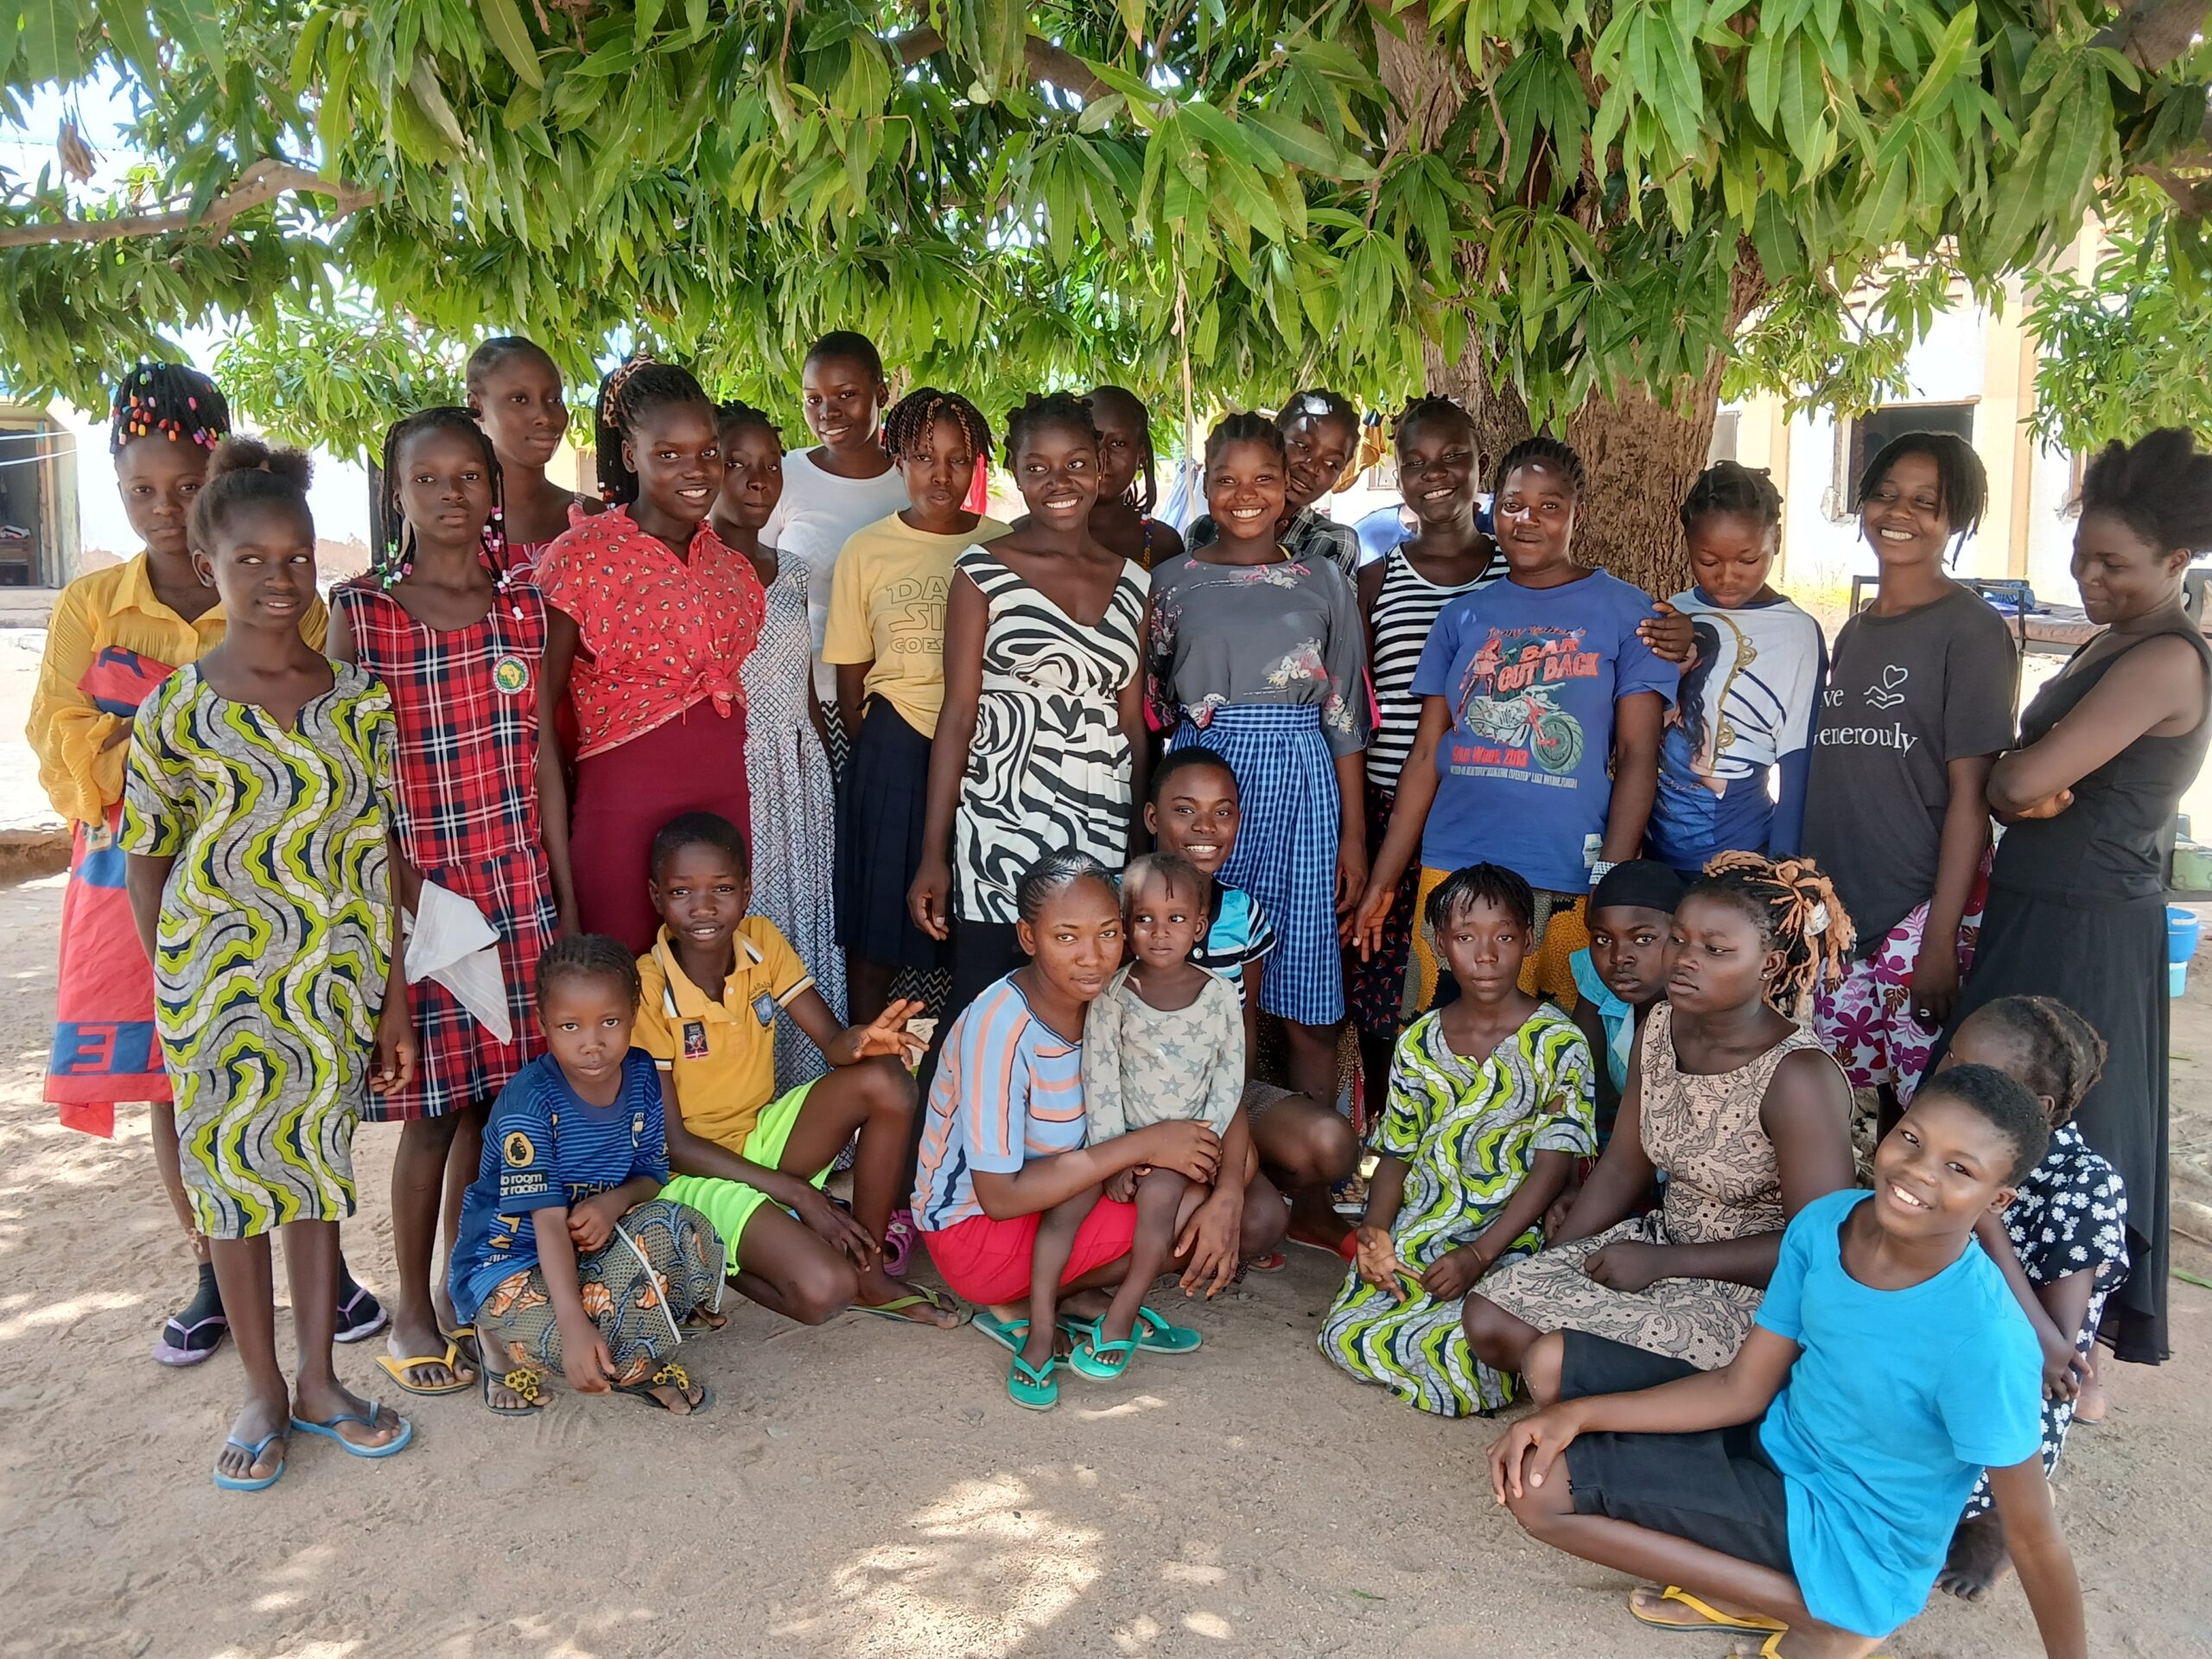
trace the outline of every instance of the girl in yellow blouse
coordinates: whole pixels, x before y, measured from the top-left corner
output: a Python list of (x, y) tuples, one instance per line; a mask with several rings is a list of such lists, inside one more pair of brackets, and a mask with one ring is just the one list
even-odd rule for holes
[[(62, 592), (53, 613), (27, 733), (48, 799), (73, 830), (73, 856), (63, 908), (57, 1020), (45, 1092), (67, 1126), (111, 1136), (118, 1102), (151, 1102), (153, 1147), (164, 1185), (200, 1262), (200, 1288), (189, 1305), (166, 1323), (153, 1353), (164, 1364), (189, 1365), (208, 1357), (227, 1331), (203, 1241), (195, 1231), (179, 1171), (177, 1138), (160, 1047), (155, 1035), (152, 971), (136, 932), (124, 886), (124, 855), (114, 842), (133, 714), (141, 700), (172, 671), (195, 661), (223, 639), (226, 621), (214, 589), (196, 575), (187, 546), (186, 523), (216, 445), (231, 428), (226, 402), (213, 380), (187, 365), (142, 363), (116, 388), (109, 438), (123, 506), (144, 550), (119, 565), (81, 575)], [(341, 1270), (340, 1340), (365, 1338), (385, 1320), (377, 1300)], [(301, 619), (302, 636), (319, 648), (327, 632), (327, 613), (318, 600)]]

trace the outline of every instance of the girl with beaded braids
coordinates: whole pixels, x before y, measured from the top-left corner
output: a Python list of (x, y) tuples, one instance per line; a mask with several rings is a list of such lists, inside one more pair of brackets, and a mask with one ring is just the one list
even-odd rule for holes
[[(1417, 855), (1424, 895), (1453, 870), (1488, 857), (1519, 873), (1536, 892), (1538, 917), (1522, 986), (1573, 1007), (1577, 995), (1571, 958), (1590, 943), (1585, 922), (1587, 893), (1614, 863), (1639, 856), (1656, 792), (1662, 714), (1675, 698), (1678, 673), (1643, 639), (1652, 602), (1638, 588), (1574, 561), (1571, 543), (1587, 482), (1581, 458), (1564, 442), (1540, 435), (1510, 449), (1495, 468), (1494, 525), (1508, 568), (1506, 578), (1450, 601), (1439, 616), (1414, 671), (1412, 690), (1423, 700), (1411, 752), (1400, 774), (1391, 822), (1349, 931), (1369, 955), (1376, 950), (1402, 877)], [(1427, 1007), (1440, 982), (1437, 962), (1424, 935), (1415, 932), (1416, 1007)]]
[[(1651, 1009), (1635, 1046), (1613, 1135), (1545, 1251), (1487, 1279), (1467, 1300), (1464, 1327), (1473, 1355), (1497, 1371), (1522, 1371), (1540, 1403), (1557, 1398), (1560, 1344), (1546, 1332), (1589, 1333), (1713, 1370), (1730, 1362), (1747, 1334), (1790, 1217), (1819, 1196), (1853, 1185), (1850, 1092), (1837, 1065), (1793, 1017), (1815, 986), (1834, 979), (1850, 952), (1851, 925), (1827, 878), (1812, 864), (1733, 851), (1717, 857), (1672, 918), (1667, 1000)], [(1667, 1173), (1661, 1207), (1643, 1209), (1656, 1174)]]
[[(1662, 733), (1657, 793), (1647, 838), (1652, 855), (1691, 875), (1718, 851), (1742, 849), (1783, 857), (1798, 849), (1812, 748), (1812, 730), (1825, 676), (1827, 645), (1817, 621), (1768, 584), (1780, 534), (1783, 499), (1766, 472), (1722, 460), (1701, 473), (1681, 505), (1680, 518), (1695, 585), (1662, 603), (1662, 611), (1688, 620), (1694, 642)], [(1778, 799), (1770, 788), (1778, 769)]]
[[(438, 407), (405, 416), (389, 429), (382, 465), (393, 541), (373, 571), (334, 588), (329, 656), (368, 669), (389, 690), (394, 709), (395, 827), (404, 861), (397, 876), (402, 906), (426, 919), (431, 906), (471, 908), (493, 928), (504, 995), (494, 1007), (467, 1003), (436, 976), (420, 981), (412, 997), (419, 1064), (407, 1087), (365, 1103), (365, 1119), (403, 1125), (392, 1168), (392, 1235), (398, 1282), (387, 1353), (377, 1361), (402, 1390), (428, 1395), (462, 1391), (476, 1381), (445, 1285), (432, 1271), (448, 1172), (457, 1190), (475, 1169), (484, 1118), (504, 1086), (544, 1049), (532, 988), (538, 959), (560, 927), (575, 928), (567, 803), (547, 657), (547, 609), (537, 588), (507, 568), (499, 518), (502, 474), (493, 439), (463, 407)], [(459, 1224), (458, 1189), (449, 1218)]]
[[(2179, 796), (2196, 775), (2212, 734), (2207, 716), (2212, 653), (2184, 607), (2183, 579), (2193, 556), (2212, 549), (2212, 457), (2190, 432), (2170, 429), (2101, 451), (2085, 471), (2072, 568), (2088, 619), (2102, 628), (2043, 690), (2021, 717), (2017, 744), (1994, 761), (1986, 785), (1991, 806), (2008, 825), (1994, 858), (1979, 948), (1951, 1027), (1996, 998), (2023, 993), (2056, 997), (2086, 1018), (2109, 1046), (2101, 1076), (2082, 1098), (2075, 1118), (2084, 1141), (2117, 1169), (2131, 1198), (2127, 1241), (2134, 1271), (2106, 1312), (2101, 1339), (2123, 1360), (2154, 1363), (2165, 1357), (2169, 1231), (2168, 1147), (2170, 1001), (2164, 992), (2164, 868)], [(2082, 1415), (2101, 1412), (2093, 1376)]]
[[(690, 372), (639, 354), (603, 382), (594, 410), (598, 471), (609, 510), (572, 526), (539, 559), (534, 579), (551, 607), (544, 670), (554, 698), (573, 694), (578, 728), (569, 836), (580, 925), (618, 938), (640, 955), (653, 944), (659, 921), (648, 893), (651, 839), (664, 823), (685, 811), (715, 811), (737, 823), (749, 823), (744, 696), (739, 676), (762, 627), (766, 598), (751, 562), (723, 543), (709, 521), (725, 480), (717, 412)], [(763, 862), (781, 854), (762, 848)]]
[(944, 696), (944, 630), (955, 560), (969, 549), (1004, 537), (1008, 526), (965, 508), (969, 483), (992, 450), (990, 428), (979, 409), (960, 394), (925, 385), (899, 400), (885, 420), (884, 437), (906, 495), (906, 506), (852, 533), (837, 561), (823, 657), (836, 671), (838, 715), (855, 747), (840, 795), (836, 842), (837, 938), (846, 952), (853, 1019), (871, 1020), (888, 1005), (893, 978), (901, 968), (928, 971), (940, 966), (939, 944), (914, 924), (906, 895), (921, 865), (931, 744)]
[[(226, 620), (217, 591), (197, 573), (188, 548), (188, 518), (231, 421), (225, 397), (208, 377), (185, 365), (139, 362), (114, 389), (109, 436), (118, 493), (142, 550), (121, 564), (77, 577), (62, 592), (53, 612), (26, 729), (48, 798), (73, 830), (72, 859), (62, 911), (57, 1020), (45, 1090), (67, 1126), (111, 1136), (118, 1102), (149, 1102), (156, 1166), (199, 1265), (200, 1287), (188, 1306), (164, 1323), (153, 1357), (168, 1366), (194, 1365), (211, 1354), (227, 1330), (206, 1249), (184, 1192), (168, 1079), (155, 1031), (154, 981), (123, 890), (124, 855), (115, 845), (134, 710), (169, 673), (201, 658), (225, 639)], [(346, 1294), (358, 1300), (340, 1333), (368, 1335), (384, 1321), (374, 1298), (356, 1285)], [(329, 619), (319, 598), (302, 610), (298, 630), (308, 645), (321, 645)]]
[(1146, 751), (1140, 667), (1150, 578), (1142, 568), (1103, 547), (1089, 529), (1100, 474), (1096, 431), (1083, 398), (1061, 392), (1031, 396), (1007, 419), (1007, 460), (1029, 511), (1005, 537), (967, 550), (954, 563), (944, 632), (944, 700), (931, 751), (921, 861), (907, 897), (915, 927), (952, 947), (950, 1007), (955, 1011), (1020, 963), (1016, 888), (1022, 872), (1048, 853), (1076, 851), (1117, 866), (1130, 854)]

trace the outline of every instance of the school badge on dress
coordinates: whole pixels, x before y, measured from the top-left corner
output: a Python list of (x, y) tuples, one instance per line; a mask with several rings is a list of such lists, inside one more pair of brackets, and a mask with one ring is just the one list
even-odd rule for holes
[(492, 680), (499, 691), (511, 695), (518, 695), (527, 690), (531, 683), (531, 671), (527, 661), (518, 654), (508, 653), (501, 657), (495, 664), (492, 671)]

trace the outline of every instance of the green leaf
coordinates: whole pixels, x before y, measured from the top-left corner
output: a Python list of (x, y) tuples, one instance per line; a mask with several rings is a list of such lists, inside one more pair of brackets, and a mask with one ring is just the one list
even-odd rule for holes
[(521, 13), (518, 0), (479, 0), (485, 32), (520, 80), (533, 87), (542, 87), (545, 82), (537, 52)]
[(1801, 168), (1808, 175), (1818, 172), (1825, 159), (1831, 136), (1826, 119), (1827, 95), (1818, 48), (1809, 37), (1802, 33), (1791, 38), (1783, 68), (1781, 111), (1784, 132), (1791, 150)]
[(465, 148), (466, 141), (453, 111), (439, 83), (435, 67), (427, 52), (416, 55), (405, 84), (410, 98), (426, 121), (449, 149), (455, 153)]
[(640, 54), (644, 51), (658, 26), (664, 9), (664, 0), (633, 0), (632, 35), (633, 48)]
[[(124, 0), (121, 4), (111, 2), (99, 7), (99, 17), (116, 52), (149, 82), (156, 81), (161, 73), (158, 48), (149, 29), (150, 14), (143, 6)], [(302, 32), (303, 40), (320, 37), (317, 23), (327, 24), (327, 15), (319, 14), (309, 18)], [(296, 59), (294, 78), (295, 89), (304, 83), (298, 75)]]
[(1146, 12), (1145, 0), (1116, 0), (1117, 12), (1129, 41), (1135, 45), (1142, 46), (1145, 41), (1144, 29)]
[(1, 26), (20, 29), (23, 73), (32, 85), (62, 79), (76, 60), (75, 38), (80, 21), (76, 6), (65, 0), (18, 0), (20, 9), (15, 20)]

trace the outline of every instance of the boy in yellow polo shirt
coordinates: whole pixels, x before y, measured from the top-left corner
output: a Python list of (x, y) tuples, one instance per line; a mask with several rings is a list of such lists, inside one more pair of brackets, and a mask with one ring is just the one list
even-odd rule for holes
[[(868, 1027), (841, 1027), (790, 944), (769, 920), (747, 914), (751, 892), (749, 849), (739, 829), (720, 815), (690, 812), (663, 827), (652, 847), (650, 893), (664, 923), (653, 948), (638, 961), (644, 992), (633, 1041), (652, 1056), (666, 1078), (668, 1152), (672, 1177), (661, 1195), (705, 1214), (723, 1239), (735, 1286), (753, 1300), (803, 1323), (819, 1324), (849, 1308), (918, 1324), (953, 1326), (964, 1316), (941, 1294), (909, 1287), (885, 1272), (880, 1246), (899, 1197), (918, 1092), (909, 1066), (924, 1045), (904, 1027), (922, 1005), (901, 1000)], [(778, 1098), (773, 1095), (775, 1014), (786, 1010), (834, 1069)], [(836, 1154), (858, 1133), (850, 1214), (820, 1192)]]

